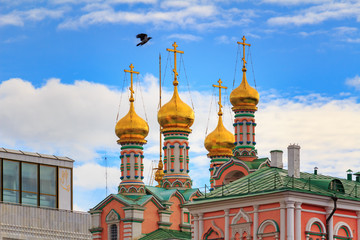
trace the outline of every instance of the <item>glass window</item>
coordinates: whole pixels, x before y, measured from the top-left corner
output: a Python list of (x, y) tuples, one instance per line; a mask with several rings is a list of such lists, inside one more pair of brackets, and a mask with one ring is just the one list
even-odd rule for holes
[(38, 167), (36, 164), (22, 163), (22, 169), (21, 167), (22, 175), (22, 202), (23, 204), (36, 205), (38, 204), (38, 197), (37, 199), (38, 191)]
[(57, 194), (56, 187), (56, 169), (55, 167), (45, 166), (40, 166), (40, 206), (52, 207), (55, 208), (56, 206), (56, 192)]
[(117, 226), (116, 224), (112, 224), (110, 227), (110, 240), (116, 240), (118, 239)]
[(3, 200), (4, 202), (8, 202), (19, 203), (19, 162), (4, 160), (3, 163)]

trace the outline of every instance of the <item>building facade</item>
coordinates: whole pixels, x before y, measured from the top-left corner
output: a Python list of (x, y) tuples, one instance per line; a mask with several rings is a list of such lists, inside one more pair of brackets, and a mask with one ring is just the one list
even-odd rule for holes
[(72, 185), (73, 179), (73, 160), (69, 158), (43, 154), (0, 148), (0, 185), (1, 189), (0, 194), (1, 199), (0, 208), (0, 239), (90, 239), (91, 236), (88, 231), (90, 223), (90, 217), (88, 213), (76, 212), (73, 211), (73, 189)]
[[(186, 205), (194, 218), (192, 223), (193, 231), (192, 239), (197, 240), (203, 239), (246, 240), (252, 239), (261, 240), (277, 239), (284, 240), (309, 240), (360, 239), (360, 182), (358, 177), (356, 181), (335, 178), (328, 176), (299, 172), (299, 147), (291, 144), (288, 148), (289, 165), (293, 162), (294, 168), (286, 170), (275, 167), (265, 167), (226, 186), (215, 190), (205, 196), (201, 197)], [(280, 159), (273, 159), (276, 163)]]
[[(243, 76), (241, 84), (231, 92), (230, 99), (234, 113), (234, 144), (231, 146), (231, 136), (222, 123), (221, 98), (219, 102), (219, 122), (215, 130), (205, 138), (205, 147), (209, 151), (211, 192), (193, 200), (185, 205), (189, 209), (192, 216), (192, 239), (197, 240), (209, 239), (240, 240), (268, 240), (272, 239), (289, 240), (307, 240), (360, 239), (360, 180), (358, 175), (354, 182), (350, 175), (347, 180), (317, 174), (317, 170), (312, 174), (300, 172), (300, 146), (291, 144), (288, 148), (288, 170), (283, 169), (283, 152), (279, 150), (271, 150), (271, 159), (258, 159), (255, 147), (255, 120), (254, 115), (259, 98), (257, 91), (248, 84), (246, 77), (245, 44), (245, 36), (242, 41), (237, 43), (243, 45)], [(219, 80), (219, 86), (214, 86), (221, 88)]]
[(190, 213), (184, 204), (201, 195), (200, 190), (192, 188), (192, 181), (189, 175), (189, 146), (188, 137), (191, 132), (190, 128), (194, 120), (194, 112), (187, 104), (182, 101), (179, 95), (176, 67), (176, 54), (183, 52), (178, 50), (175, 42), (174, 49), (166, 49), (174, 53), (174, 79), (173, 83), (174, 89), (173, 95), (169, 102), (163, 105), (158, 113), (158, 121), (161, 126), (164, 142), (163, 148), (164, 154), (164, 164), (160, 158), (156, 179), (159, 183), (157, 187), (147, 186), (143, 183), (144, 157), (143, 146), (148, 141), (144, 140), (148, 134), (149, 128), (147, 122), (136, 114), (134, 104), (133, 74), (140, 74), (133, 70), (134, 66), (130, 64), (130, 70), (123, 70), (131, 74), (131, 79), (129, 105), (129, 112), (116, 123), (115, 132), (118, 138), (117, 144), (121, 145), (120, 158), (121, 181), (118, 188), (118, 193), (110, 195), (89, 211), (92, 217), (92, 224), (90, 229), (93, 239), (125, 240), (140, 239), (190, 239), (191, 234)]

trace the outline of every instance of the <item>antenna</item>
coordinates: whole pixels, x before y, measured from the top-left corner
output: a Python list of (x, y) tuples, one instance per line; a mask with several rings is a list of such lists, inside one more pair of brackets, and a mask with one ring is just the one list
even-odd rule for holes
[(106, 152), (105, 155), (104, 159), (105, 163), (105, 172), (106, 186), (106, 197), (108, 194), (108, 166)]

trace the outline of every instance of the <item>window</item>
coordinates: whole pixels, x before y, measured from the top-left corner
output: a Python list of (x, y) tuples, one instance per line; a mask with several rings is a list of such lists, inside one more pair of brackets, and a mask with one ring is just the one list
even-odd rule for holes
[(22, 163), (21, 171), (22, 185), (22, 196), (21, 196), (23, 204), (32, 205), (38, 206), (38, 165), (34, 164), (24, 163)]
[(54, 167), (40, 165), (40, 206), (50, 207), (55, 208), (57, 205), (57, 200), (56, 181), (57, 177), (56, 176), (56, 168)]
[(19, 168), (20, 170), (19, 162), (4, 160), (3, 163), (3, 201), (6, 202), (19, 203), (19, 185), (20, 187), (19, 180)]
[(118, 235), (117, 226), (116, 224), (112, 224), (110, 227), (110, 240), (116, 240), (118, 239)]

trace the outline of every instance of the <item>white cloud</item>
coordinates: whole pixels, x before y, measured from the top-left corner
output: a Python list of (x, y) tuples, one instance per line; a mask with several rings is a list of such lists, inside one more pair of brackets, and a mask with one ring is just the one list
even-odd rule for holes
[(337, 27), (332, 30), (335, 30), (336, 32), (336, 34), (342, 35), (346, 35), (356, 33), (358, 30), (358, 28), (352, 27), (343, 26), (341, 27)]
[(330, 0), (262, 0), (263, 3), (275, 4), (282, 5), (297, 5), (314, 4), (322, 3), (326, 2), (330, 2)]
[(360, 90), (360, 76), (356, 75), (355, 77), (346, 79), (346, 85), (353, 87), (357, 90)]
[(15, 26), (24, 26), (25, 22), (28, 21), (35, 21), (33, 22), (41, 21), (45, 19), (57, 19), (63, 16), (65, 9), (58, 9), (54, 10), (43, 8), (35, 8), (25, 11), (13, 11), (7, 14), (1, 15), (0, 16), (0, 26), (12, 25)]
[(353, 43), (360, 43), (360, 38), (348, 38), (347, 37), (346, 42)]
[(169, 36), (166, 38), (171, 39), (182, 39), (186, 41), (200, 41), (202, 38), (201, 37), (190, 34), (173, 34)]
[(270, 18), (268, 21), (269, 24), (274, 25), (294, 25), (299, 26), (309, 24), (318, 24), (328, 20), (336, 20), (348, 18), (355, 18), (360, 22), (360, 2), (356, 1), (335, 2), (331, 1), (319, 5), (310, 7), (292, 15), (282, 16)]
[[(107, 24), (136, 24), (140, 25), (149, 24), (158, 27), (174, 28), (179, 27), (183, 29), (189, 29), (204, 30), (218, 28), (227, 28), (233, 26), (245, 25), (251, 22), (252, 18), (256, 17), (254, 10), (242, 10), (235, 8), (223, 9), (218, 5), (212, 3), (192, 2), (188, 4), (185, 2), (170, 1), (161, 3), (160, 8), (156, 5), (151, 8), (125, 9), (117, 10), (107, 2), (102, 4), (100, 8), (96, 8), (96, 4), (90, 4), (82, 9), (90, 12), (65, 20), (57, 26), (61, 29), (76, 29), (80, 27), (87, 27), (92, 25)], [(161, 7), (165, 5), (170, 7)]]
[(221, 35), (221, 36), (215, 38), (215, 41), (219, 43), (229, 44), (232, 43), (232, 44), (236, 42), (238, 38), (234, 37), (230, 37), (225, 35)]
[[(36, 88), (29, 82), (19, 79), (11, 79), (0, 83), (0, 146), (15, 149), (68, 156), (76, 160), (74, 171), (74, 186), (84, 194), (95, 189), (105, 189), (105, 169), (99, 155), (99, 151), (105, 152), (115, 158), (119, 156), (119, 147), (116, 143), (117, 138), (114, 133), (115, 119), (120, 94), (121, 95), (120, 118), (128, 112), (128, 95), (103, 85), (84, 81), (76, 81), (72, 84), (62, 84), (59, 79), (50, 79), (42, 86)], [(257, 147), (260, 157), (269, 157), (269, 151), (275, 149), (283, 149), (286, 158), (286, 148), (289, 143), (299, 143), (301, 147), (301, 171), (311, 171), (316, 164), (321, 173), (344, 177), (348, 168), (358, 171), (360, 152), (360, 128), (353, 127), (360, 119), (360, 103), (347, 94), (340, 99), (335, 99), (317, 94), (293, 96), (289, 99), (271, 91), (259, 93), (261, 97), (256, 119), (257, 124), (256, 131)], [(203, 145), (206, 129), (208, 134), (215, 128), (217, 121), (217, 100), (208, 92), (191, 91), (191, 96), (195, 106), (195, 121), (189, 138), (190, 144), (190, 176), (194, 179), (194, 187), (203, 186), (208, 180), (209, 160), (206, 156), (207, 152)], [(144, 146), (145, 180), (147, 184), (151, 161), (158, 159), (159, 144), (159, 127), (157, 122), (158, 90), (157, 79), (151, 75), (144, 75), (142, 86), (142, 93), (150, 128), (148, 143)], [(108, 183), (110, 191), (115, 191), (120, 181), (119, 160), (108, 168)], [(228, 101), (224, 101), (224, 123), (229, 131), (233, 131), (233, 116)], [(135, 84), (135, 109), (140, 116), (145, 118), (139, 84)], [(188, 92), (182, 92), (186, 89), (185, 85), (180, 85), (180, 97), (191, 106), (191, 102)], [(172, 94), (172, 88), (163, 91), (163, 103), (168, 102)], [(79, 204), (78, 209), (88, 208)], [(355, 82), (359, 85), (359, 76)], [(79, 201), (75, 197), (75, 205)]]

